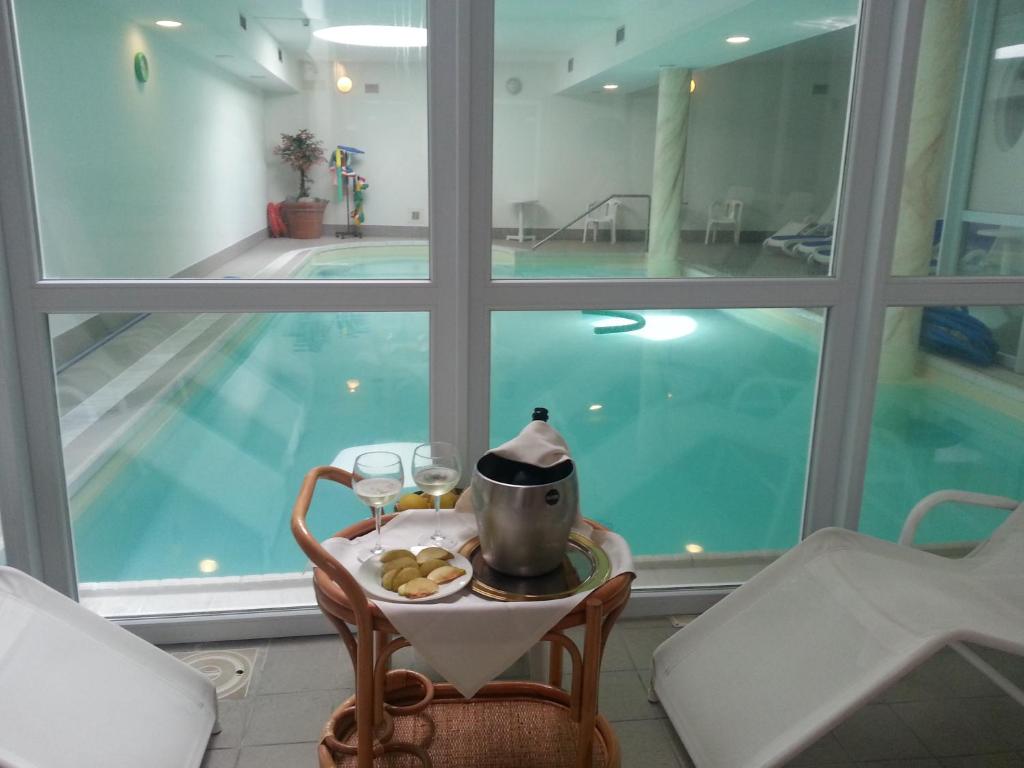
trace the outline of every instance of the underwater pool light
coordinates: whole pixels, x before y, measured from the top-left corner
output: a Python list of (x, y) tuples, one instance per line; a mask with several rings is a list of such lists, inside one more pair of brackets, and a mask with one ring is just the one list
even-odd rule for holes
[(199, 571), (207, 574), (216, 572), (219, 568), (219, 563), (213, 559), (204, 559), (199, 562), (198, 567)]
[(158, 26), (166, 28), (178, 28), (182, 26), (182, 22), (175, 20), (165, 19), (163, 20), (158, 20), (154, 23)]
[(667, 341), (685, 337), (695, 332), (697, 328), (697, 322), (687, 315), (667, 315), (647, 313), (642, 315), (644, 322), (641, 326), (627, 318), (611, 317), (603, 318), (593, 323), (593, 328), (622, 329), (616, 332), (649, 340), (660, 341)]
[(314, 36), (325, 41), (340, 44), (371, 47), (416, 48), (425, 47), (427, 43), (427, 29), (422, 27), (378, 25), (345, 25), (324, 28), (314, 31)]
[(347, 388), (350, 393), (354, 393), (360, 386), (361, 382), (357, 379), (348, 379), (346, 383)]
[(725, 38), (725, 41), (730, 44), (743, 44), (749, 42), (751, 38), (749, 36), (741, 35), (736, 35)]
[(598, 403), (594, 403), (589, 406), (589, 410), (592, 411), (599, 411), (603, 409), (603, 405)]
[(704, 547), (696, 543), (687, 543), (684, 548), (687, 552), (693, 554), (698, 554), (704, 552)]

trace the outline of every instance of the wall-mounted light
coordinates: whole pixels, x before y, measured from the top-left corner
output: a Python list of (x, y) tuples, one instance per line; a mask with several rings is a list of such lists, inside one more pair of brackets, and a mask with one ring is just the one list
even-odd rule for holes
[(704, 552), (704, 548), (700, 544), (694, 543), (689, 543), (685, 545), (685, 549), (688, 553), (693, 554), (698, 554)]
[(213, 559), (204, 559), (199, 562), (198, 566), (199, 572), (208, 574), (216, 572), (219, 568), (219, 563)]
[(691, 94), (695, 92), (696, 88), (696, 80), (691, 78), (689, 86), (689, 91)]
[(593, 412), (595, 411), (599, 411), (603, 409), (603, 405), (598, 403), (594, 403), (589, 406), (589, 410)]
[(602, 88), (607, 91), (613, 91), (619, 88), (618, 84), (610, 83), (602, 85)]
[(730, 44), (744, 44), (750, 41), (750, 36), (740, 35), (725, 37), (725, 41)]
[(163, 20), (158, 20), (154, 23), (158, 26), (165, 28), (171, 28), (169, 29), (179, 28), (182, 26), (182, 22), (175, 20), (165, 19)]
[(360, 386), (361, 382), (357, 379), (352, 379), (346, 380), (346, 386), (350, 394), (351, 393), (355, 393)]
[(348, 93), (352, 90), (353, 82), (347, 75), (343, 75), (337, 79), (335, 84), (338, 91), (343, 94)]

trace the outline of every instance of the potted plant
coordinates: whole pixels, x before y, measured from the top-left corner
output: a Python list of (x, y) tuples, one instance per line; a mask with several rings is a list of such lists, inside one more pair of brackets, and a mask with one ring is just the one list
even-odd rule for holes
[(286, 163), (300, 173), (300, 187), (296, 198), (288, 198), (282, 205), (282, 211), (289, 236), (301, 239), (319, 238), (322, 234), (324, 212), (328, 201), (323, 199), (309, 196), (309, 180), (308, 173), (312, 166), (325, 159), (323, 145), (308, 129), (302, 129), (293, 135), (281, 133), (281, 143), (272, 150)]

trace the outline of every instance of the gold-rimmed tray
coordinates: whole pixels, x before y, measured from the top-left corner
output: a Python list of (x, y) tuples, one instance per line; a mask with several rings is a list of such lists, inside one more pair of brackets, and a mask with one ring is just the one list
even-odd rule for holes
[(550, 573), (534, 577), (517, 577), (502, 573), (490, 567), (483, 558), (480, 548), (479, 536), (472, 538), (460, 548), (460, 554), (472, 563), (473, 577), (470, 586), (472, 591), (484, 597), (499, 601), (537, 601), (557, 599), (593, 589), (608, 579), (611, 570), (609, 558), (602, 548), (583, 535), (573, 532), (570, 536), (565, 556), (560, 566)]

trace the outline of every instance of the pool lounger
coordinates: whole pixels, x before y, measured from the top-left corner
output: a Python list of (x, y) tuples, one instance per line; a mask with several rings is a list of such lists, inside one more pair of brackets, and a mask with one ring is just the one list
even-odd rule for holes
[[(957, 491), (939, 491), (924, 498), (910, 511), (897, 544), (836, 527), (817, 531), (659, 646), (652, 656), (652, 686), (697, 768), (775, 768), (787, 762), (899, 678), (948, 645), (1022, 705), (1024, 693), (965, 645), (966, 641), (1024, 656), (1024, 503), (1014, 499)], [(910, 547), (920, 520), (939, 504), (948, 502), (1000, 509), (1011, 513), (987, 541), (959, 560)]]
[(58, 765), (99, 766), (106, 768), (198, 768), (216, 720), (216, 691), (206, 676), (138, 637), (104, 619), (16, 569), (0, 565), (0, 768), (45, 768)]

